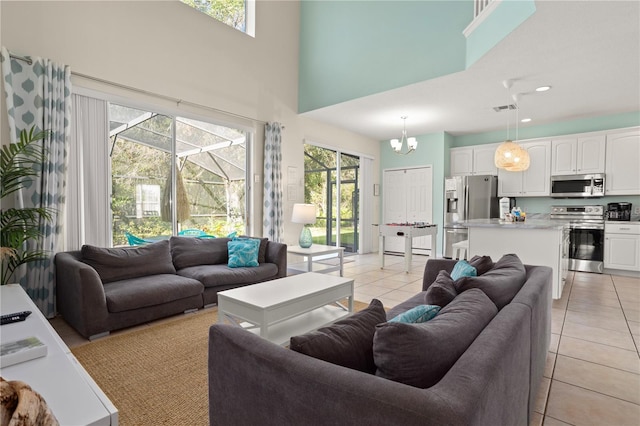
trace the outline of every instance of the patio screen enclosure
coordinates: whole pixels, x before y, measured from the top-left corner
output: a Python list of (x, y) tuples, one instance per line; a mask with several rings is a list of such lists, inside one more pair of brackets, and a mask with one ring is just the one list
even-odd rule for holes
[(234, 231), (245, 233), (246, 215), (246, 189), (247, 139), (251, 136), (244, 131), (206, 122), (181, 117), (165, 115), (114, 104), (109, 104), (110, 130), (109, 136), (112, 180), (111, 197), (113, 246), (128, 244), (125, 233), (150, 240), (195, 230), (214, 236), (224, 236)]

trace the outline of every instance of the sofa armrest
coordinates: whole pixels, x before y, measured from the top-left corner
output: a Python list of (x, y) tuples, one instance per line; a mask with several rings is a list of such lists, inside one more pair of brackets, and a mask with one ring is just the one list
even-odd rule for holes
[(423, 291), (427, 290), (430, 285), (434, 282), (438, 274), (442, 269), (450, 273), (453, 269), (457, 261), (457, 260), (438, 258), (434, 259), (429, 259), (426, 264), (423, 277), (423, 284), (422, 289)]
[(64, 319), (82, 335), (88, 338), (94, 335), (108, 331), (108, 312), (103, 284), (96, 270), (82, 261), (80, 251), (58, 252), (55, 257), (56, 275), (56, 295), (57, 309)]
[(272, 263), (277, 265), (278, 269), (278, 275), (274, 278), (282, 278), (287, 276), (287, 245), (282, 243), (273, 242), (268, 240), (266, 254), (265, 258), (267, 263)]

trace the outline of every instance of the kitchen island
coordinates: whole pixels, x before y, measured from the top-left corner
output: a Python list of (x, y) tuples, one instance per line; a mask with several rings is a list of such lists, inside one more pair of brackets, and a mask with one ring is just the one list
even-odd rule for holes
[(561, 297), (564, 284), (568, 271), (568, 223), (556, 220), (528, 219), (523, 222), (508, 222), (497, 219), (473, 219), (459, 223), (468, 228), (468, 258), (477, 255), (489, 255), (495, 261), (499, 260), (504, 254), (516, 253), (524, 264), (550, 266), (553, 270), (553, 286), (552, 297), (557, 300)]

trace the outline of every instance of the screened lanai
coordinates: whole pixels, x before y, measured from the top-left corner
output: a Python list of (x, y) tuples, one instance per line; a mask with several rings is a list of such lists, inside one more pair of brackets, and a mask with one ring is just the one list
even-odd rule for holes
[[(149, 240), (165, 237), (177, 233), (194, 234), (198, 231), (209, 236), (223, 236), (235, 231), (244, 232), (245, 214), (246, 143), (248, 138), (244, 131), (216, 124), (180, 117), (174, 117), (124, 106), (110, 104), (110, 132), (109, 136), (112, 176), (113, 245), (127, 244), (127, 234)], [(172, 202), (175, 197), (175, 209)]]

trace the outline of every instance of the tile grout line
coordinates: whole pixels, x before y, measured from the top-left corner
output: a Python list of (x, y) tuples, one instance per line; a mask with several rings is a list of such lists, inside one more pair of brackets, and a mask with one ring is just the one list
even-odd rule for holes
[[(640, 404), (630, 401), (614, 396), (592, 389), (587, 388), (583, 386), (578, 385), (568, 382), (561, 380), (556, 379), (552, 379), (552, 381), (554, 380), (560, 383), (561, 383), (574, 387), (581, 389), (601, 395), (624, 402), (640, 407)], [(545, 406), (545, 410), (546, 412), (546, 408)]]
[(616, 286), (615, 281), (612, 275), (609, 275), (610, 278), (620, 305), (627, 328), (632, 337), (632, 340), (636, 348), (636, 352), (640, 357), (640, 349), (636, 340), (633, 336), (633, 334), (629, 325), (629, 319), (628, 319), (624, 309), (622, 306), (622, 302), (621, 302), (617, 287)]

